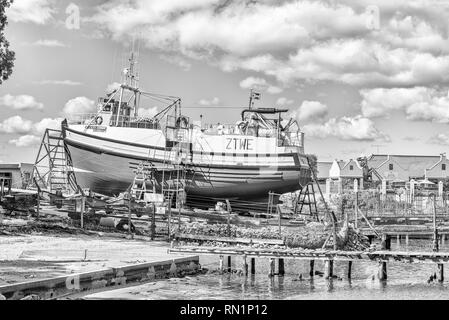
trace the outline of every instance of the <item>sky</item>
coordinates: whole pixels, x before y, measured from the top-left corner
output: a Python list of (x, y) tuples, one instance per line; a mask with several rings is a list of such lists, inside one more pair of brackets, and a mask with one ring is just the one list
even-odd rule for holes
[[(348, 159), (374, 153), (438, 155), (449, 150), (449, 1), (439, 0), (351, 0), (293, 1), (265, 0), (256, 1), (208, 0), (16, 0), (6, 12), (9, 22), (5, 34), (17, 56), (12, 76), (0, 86), (0, 162), (34, 162), (45, 127), (57, 127), (61, 119), (74, 113), (91, 112), (96, 109), (96, 100), (119, 81), (132, 46), (139, 52), (138, 63), (141, 90), (181, 97), (184, 114), (196, 120), (202, 115), (205, 123), (234, 123), (239, 119), (241, 109), (247, 105), (251, 87), (261, 92), (261, 100), (255, 104), (261, 107), (281, 107), (289, 109), (288, 116), (296, 118), (305, 134), (305, 150), (318, 156), (318, 160)], [(153, 114), (164, 106), (153, 101), (144, 101), (142, 112)]]

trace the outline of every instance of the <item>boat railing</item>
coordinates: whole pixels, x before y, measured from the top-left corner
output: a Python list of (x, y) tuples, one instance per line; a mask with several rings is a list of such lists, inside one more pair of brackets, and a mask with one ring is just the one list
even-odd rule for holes
[[(156, 129), (161, 129), (160, 123), (152, 119), (139, 116), (138, 117), (130, 116), (119, 116), (117, 122), (117, 116), (113, 114), (110, 118), (109, 123), (102, 122), (101, 125), (105, 126), (128, 127), (133, 128)], [(69, 124), (97, 125), (96, 118), (103, 115), (95, 113), (80, 113), (78, 114), (71, 114), (67, 119)]]
[[(259, 137), (277, 137), (277, 132), (274, 128), (270, 129), (259, 127), (260, 128), (250, 127), (245, 130), (241, 128), (236, 124), (204, 124), (201, 130), (205, 133), (209, 135), (224, 135), (231, 134), (252, 136)], [(279, 145), (286, 146), (290, 146), (303, 147), (304, 137), (304, 133), (296, 131), (284, 131), (279, 138)]]
[(73, 113), (75, 114), (70, 114), (67, 118), (69, 124), (89, 124), (89, 123), (94, 121), (94, 119), (97, 115), (97, 113)]

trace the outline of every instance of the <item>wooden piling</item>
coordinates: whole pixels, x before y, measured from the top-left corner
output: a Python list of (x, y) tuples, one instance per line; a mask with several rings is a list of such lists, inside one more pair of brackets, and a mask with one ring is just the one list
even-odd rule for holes
[(443, 282), (444, 280), (444, 265), (442, 264), (438, 264), (438, 280), (439, 282)]
[(309, 273), (310, 277), (314, 277), (314, 262), (315, 262), (314, 260), (310, 260), (310, 271)]
[(409, 244), (409, 236), (407, 233), (405, 238), (406, 242), (406, 246), (410, 245)]
[(348, 279), (351, 279), (352, 263), (352, 261), (349, 261), (348, 264), (348, 274), (347, 272)]
[(251, 274), (255, 275), (253, 274), (257, 273), (255, 271), (255, 258), (251, 258)]
[(400, 235), (397, 235), (397, 240), (396, 243), (397, 241), (397, 246), (400, 246)]
[(223, 263), (224, 265), (223, 261), (224, 259), (223, 255), (220, 255), (219, 258), (219, 270), (220, 274), (222, 274), (224, 270), (224, 266)]
[(383, 261), (380, 261), (379, 264), (379, 270), (378, 274), (379, 280), (386, 280), (387, 278), (387, 263)]
[(386, 245), (385, 248), (387, 250), (391, 250), (391, 238), (390, 236), (386, 236), (385, 245)]
[(278, 273), (281, 277), (282, 276), (285, 274), (284, 259), (280, 259), (282, 258), (278, 259)]
[(228, 272), (231, 272), (232, 270), (231, 261), (232, 263), (231, 258), (231, 257), (229, 254), (228, 259)]
[(269, 262), (270, 266), (269, 271), (269, 276), (272, 277), (274, 276), (275, 272), (275, 260), (272, 258), (270, 258)]
[(328, 279), (333, 277), (333, 269), (334, 261), (330, 259), (326, 260), (325, 261), (325, 279)]
[(247, 256), (245, 255), (243, 255), (243, 272), (246, 277), (248, 275), (248, 271)]

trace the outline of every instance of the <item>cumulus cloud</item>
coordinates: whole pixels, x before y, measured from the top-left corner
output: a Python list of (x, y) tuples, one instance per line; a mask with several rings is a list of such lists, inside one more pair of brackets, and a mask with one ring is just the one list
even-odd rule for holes
[(12, 144), (18, 147), (28, 147), (32, 146), (37, 145), (40, 143), (42, 138), (38, 137), (34, 135), (23, 135), (16, 139), (12, 139), (7, 143)]
[(17, 133), (22, 134), (30, 132), (32, 129), (33, 124), (32, 121), (24, 119), (20, 116), (16, 115), (11, 117), (4, 120), (0, 123), (0, 132), (3, 133)]
[[(432, 2), (432, 6), (423, 1), (400, 1), (394, 5), (384, 0), (371, 1), (365, 5), (351, 1), (276, 1), (247, 2), (210, 0), (206, 1), (192, 0), (167, 2), (163, 4), (141, 0), (120, 1), (116, 0), (100, 5), (96, 14), (90, 19), (117, 40), (125, 39), (132, 35), (141, 35), (147, 47), (169, 53), (206, 61), (227, 71), (240, 69), (262, 73), (267, 76), (274, 76), (279, 82), (290, 83), (298, 81), (337, 81), (356, 86), (385, 87), (412, 86), (425, 86), (449, 81), (449, 45), (446, 34), (449, 24), (444, 14), (444, 1)], [(379, 6), (382, 16), (381, 33), (366, 26), (372, 17), (365, 7), (373, 4)]]
[(36, 101), (36, 100), (33, 96), (27, 95), (19, 95), (15, 96), (8, 94), (7, 94), (2, 97), (0, 97), (0, 105), (1, 105), (12, 108), (16, 110), (20, 110), (39, 109), (39, 110), (43, 109), (44, 105), (41, 103)]
[(9, 20), (15, 22), (29, 22), (39, 24), (44, 24), (50, 20), (55, 12), (55, 9), (53, 8), (52, 1), (48, 0), (21, 0), (17, 1), (14, 1), (10, 8), (9, 8), (7, 12)]
[(49, 118), (44, 118), (38, 122), (33, 124), (32, 128), (33, 132), (34, 133), (38, 135), (42, 135), (48, 127), (49, 130), (50, 129), (60, 129), (61, 127), (61, 122), (64, 120), (61, 118), (55, 118), (57, 119)]
[(248, 77), (243, 80), (239, 83), (240, 87), (244, 89), (254, 89), (264, 91), (266, 91), (271, 94), (276, 94), (280, 93), (284, 90), (267, 82), (267, 80), (263, 78), (255, 77)]
[(448, 92), (440, 92), (436, 89), (424, 87), (415, 87), (411, 88), (393, 88), (389, 89), (383, 88), (369, 89), (361, 90), (360, 93), (363, 99), (361, 103), (362, 113), (365, 117), (373, 117), (388, 116), (391, 111), (400, 110), (404, 112), (408, 120), (419, 120), (436, 122), (441, 123), (449, 123), (449, 96)]
[(106, 93), (109, 94), (113, 92), (115, 90), (119, 88), (120, 88), (121, 84), (117, 82), (112, 82), (114, 83), (109, 84), (106, 89)]
[(328, 106), (317, 101), (309, 101), (305, 100), (299, 108), (291, 113), (291, 117), (295, 118), (300, 122), (321, 122), (325, 119), (328, 114)]
[(216, 106), (220, 104), (220, 99), (217, 97), (215, 97), (209, 100), (207, 99), (201, 99), (199, 102), (200, 105), (205, 106)]
[(320, 138), (324, 138), (332, 136), (342, 140), (368, 141), (372, 141), (376, 140), (390, 142), (390, 137), (375, 127), (375, 125), (373, 121), (360, 115), (353, 117), (342, 117), (338, 119), (332, 118), (323, 124), (308, 124), (302, 127), (307, 136)]
[(94, 101), (87, 98), (88, 97), (80, 96), (82, 97), (77, 97), (68, 101), (65, 105), (63, 109), (63, 114), (68, 115), (70, 115), (80, 113), (92, 113), (96, 112), (96, 106)]

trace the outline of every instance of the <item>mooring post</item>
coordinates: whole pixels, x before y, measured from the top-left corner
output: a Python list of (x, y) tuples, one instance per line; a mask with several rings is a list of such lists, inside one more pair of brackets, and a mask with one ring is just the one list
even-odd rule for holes
[(220, 255), (219, 258), (219, 270), (220, 274), (222, 274), (224, 270), (224, 267), (223, 262), (224, 258), (223, 255)]
[(272, 258), (270, 258), (269, 262), (270, 266), (269, 275), (271, 277), (273, 277), (275, 273), (275, 260)]
[(391, 250), (391, 237), (387, 235), (385, 235), (385, 250)]
[(255, 271), (255, 258), (251, 258), (251, 274), (255, 275), (253, 274), (257, 273)]
[(278, 273), (281, 277), (282, 276), (285, 274), (284, 259), (280, 258), (279, 260), (278, 258)]
[(247, 258), (246, 254), (244, 255), (243, 256), (243, 272), (246, 277), (248, 274), (248, 269)]
[(378, 271), (379, 280), (386, 280), (387, 278), (387, 263), (384, 261), (379, 261), (379, 273)]
[(409, 244), (409, 236), (407, 233), (405, 237), (406, 242), (406, 246), (410, 245)]
[(231, 272), (232, 270), (231, 264), (232, 260), (231, 262), (231, 257), (229, 254), (228, 259), (228, 272)]
[(80, 214), (81, 218), (81, 228), (84, 228), (84, 218), (85, 202), (85, 198), (83, 195), (81, 198), (81, 210)]
[[(379, 261), (379, 270), (378, 274), (379, 280), (386, 280), (387, 278), (387, 271), (386, 262), (384, 261)], [(382, 234), (381, 249), (382, 250), (386, 250), (386, 234)]]
[(440, 263), (437, 265), (438, 271), (438, 280), (439, 282), (443, 282), (444, 280), (444, 265)]
[(397, 242), (397, 246), (400, 246), (400, 236), (398, 233), (397, 237), (397, 241), (395, 242)]
[(334, 261), (331, 259), (327, 259), (329, 260), (325, 260), (325, 279), (328, 279), (333, 277), (333, 269)]
[(348, 264), (348, 274), (347, 272), (348, 279), (351, 279), (352, 263), (352, 261), (349, 261)]
[(310, 271), (309, 273), (310, 277), (314, 277), (314, 262), (315, 262), (314, 260), (310, 260)]

